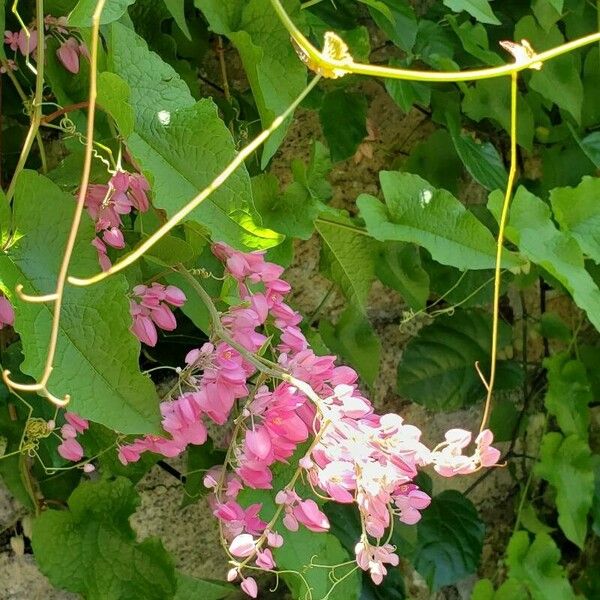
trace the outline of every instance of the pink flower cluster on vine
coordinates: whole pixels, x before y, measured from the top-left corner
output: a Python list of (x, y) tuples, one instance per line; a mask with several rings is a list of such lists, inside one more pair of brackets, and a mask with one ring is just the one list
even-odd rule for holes
[(141, 212), (146, 212), (149, 207), (147, 193), (150, 189), (147, 181), (142, 174), (117, 170), (107, 184), (93, 184), (88, 186), (85, 201), (85, 206), (88, 213), (95, 223), (96, 232), (103, 236), (94, 238), (92, 245), (97, 249), (99, 264), (104, 272), (111, 267), (111, 262), (107, 254), (107, 245), (120, 250), (125, 247), (125, 241), (121, 228), (123, 224), (120, 216), (131, 213), (134, 208)]
[[(295, 532), (301, 525), (314, 532), (327, 532), (330, 523), (315, 498), (356, 505), (364, 531), (355, 548), (356, 562), (378, 585), (386, 573), (386, 566), (399, 564), (393, 546), (383, 542), (394, 517), (407, 524), (416, 524), (431, 498), (414, 483), (418, 470), (430, 464), (443, 477), (470, 473), (497, 463), (501, 453), (491, 446), (493, 435), (486, 429), (476, 437), (473, 455), (462, 454), (471, 441), (471, 434), (461, 429), (449, 430), (443, 442), (430, 451), (421, 441), (421, 431), (395, 414), (377, 415), (371, 402), (358, 390), (358, 374), (350, 367), (336, 365), (336, 356), (316, 356), (300, 328), (301, 316), (285, 302), (291, 286), (281, 278), (284, 268), (265, 261), (263, 252), (241, 253), (220, 242), (212, 248), (238, 286), (239, 300), (219, 317), (224, 334), (188, 353), (180, 377), (185, 393), (161, 403), (162, 425), (168, 436), (149, 435), (119, 447), (119, 458), (124, 465), (138, 460), (143, 452), (151, 451), (171, 458), (181, 453), (189, 444), (202, 445), (207, 439), (206, 420), (225, 425), (238, 401), (244, 402), (237, 411), (228, 464), (210, 469), (203, 483), (213, 490), (211, 505), (228, 546), (233, 566), (228, 575), (230, 581), (241, 578), (241, 588), (252, 597), (257, 597), (257, 583), (243, 572), (250, 559), (259, 569), (276, 569), (273, 551), (284, 543), (278, 526)], [(297, 464), (296, 477), (281, 489), (273, 490), (277, 511), (274, 516), (261, 516), (261, 504), (244, 506), (238, 501), (241, 489), (273, 489), (273, 466), (292, 460)], [(257, 361), (275, 366), (274, 376), (262, 376), (252, 389), (248, 380), (258, 374)], [(298, 493), (300, 480), (318, 494), (304, 498)], [(277, 359), (276, 365), (261, 357), (267, 347)]]
[[(80, 71), (80, 55), (89, 60), (88, 50), (84, 42), (72, 30), (67, 23), (67, 17), (63, 16), (57, 18), (48, 14), (44, 19), (44, 26), (46, 37), (54, 37), (60, 44), (56, 52), (57, 57), (63, 66), (71, 73), (76, 74)], [(4, 43), (9, 46), (12, 51), (17, 52), (17, 50), (24, 56), (32, 55), (38, 46), (38, 33), (34, 24), (26, 30), (22, 29), (18, 32), (4, 31)], [(12, 60), (15, 70), (17, 65)]]

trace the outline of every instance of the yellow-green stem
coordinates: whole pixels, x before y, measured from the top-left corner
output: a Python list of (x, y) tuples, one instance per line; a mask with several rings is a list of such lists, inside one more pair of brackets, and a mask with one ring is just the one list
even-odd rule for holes
[(501, 285), (501, 267), (504, 237), (509, 211), (509, 207), (517, 171), (517, 110), (518, 88), (518, 72), (512, 72), (511, 77), (510, 137), (511, 137), (509, 174), (499, 221), (494, 283), (492, 333), (491, 360), (489, 377), (486, 383), (487, 391), (485, 406), (481, 424), (480, 431), (484, 430), (488, 425), (496, 374), (498, 343), (499, 315), (499, 309)]

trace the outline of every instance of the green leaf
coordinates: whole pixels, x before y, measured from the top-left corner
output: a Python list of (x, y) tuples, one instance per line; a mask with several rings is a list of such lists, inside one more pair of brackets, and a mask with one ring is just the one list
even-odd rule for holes
[[(131, 320), (127, 295), (129, 287), (125, 276), (117, 275), (99, 284), (83, 288), (66, 286), (54, 368), (47, 387), (57, 396), (71, 395), (70, 408), (82, 416), (124, 433), (158, 433), (160, 420), (157, 395), (151, 380), (140, 373), (138, 362), (140, 343), (129, 331)], [(26, 170), (19, 176), (15, 194), (15, 225), (22, 237), (6, 254), (0, 254), (0, 275), (11, 292), (21, 282), (27, 294), (46, 294), (54, 291), (59, 265), (75, 207), (73, 196), (61, 192), (52, 181)], [(52, 315), (51, 308), (48, 304), (18, 302), (13, 295), (16, 315), (15, 327), (21, 337), (25, 359), (21, 367), (24, 373), (37, 377), (41, 375), (45, 361)], [(90, 243), (95, 234), (92, 223), (86, 218), (80, 229), (80, 234), (73, 253), (70, 272), (79, 276), (89, 275), (98, 271), (97, 255)]]
[[(531, 504), (527, 504), (520, 510), (520, 522), (524, 528), (536, 535), (540, 533), (545, 533), (549, 534), (556, 530), (544, 524), (538, 517), (535, 510)], [(497, 437), (494, 435), (495, 441)]]
[[(170, 217), (203, 189), (235, 158), (236, 150), (230, 133), (218, 114), (216, 105), (208, 98), (195, 103), (186, 85), (169, 66), (147, 48), (146, 43), (130, 29), (116, 22), (112, 26), (110, 62), (113, 70), (129, 84), (131, 91), (131, 103), (135, 112), (135, 130), (127, 140), (128, 149), (153, 182), (154, 206), (165, 209)], [(188, 217), (207, 227), (215, 238), (235, 246), (250, 249), (266, 248), (279, 244), (281, 236), (272, 231), (263, 229), (256, 223), (249, 176), (243, 165), (226, 182), (221, 188), (213, 193)]]
[(173, 600), (220, 600), (229, 596), (236, 592), (236, 588), (232, 585), (221, 581), (213, 580), (199, 579), (177, 573), (177, 590)]
[[(69, 26), (74, 27), (92, 27), (92, 18), (97, 5), (97, 0), (80, 0), (69, 15), (68, 20)], [(133, 4), (136, 0), (109, 0), (106, 4), (100, 16), (100, 24), (105, 25), (119, 19), (126, 12), (128, 7)]]
[(3, 248), (9, 237), (10, 232), (11, 214), (12, 212), (4, 191), (0, 189), (0, 248)]
[(163, 0), (168, 10), (174, 19), (178, 27), (189, 40), (193, 40), (192, 39), (185, 17), (185, 0)]
[(534, 0), (532, 7), (532, 10), (538, 21), (545, 31), (549, 31), (562, 17), (564, 0)]
[[(434, 410), (454, 410), (475, 403), (485, 395), (485, 390), (475, 368), (476, 360), (485, 374), (489, 368), (491, 339), (491, 314), (479, 311), (456, 310), (453, 315), (444, 315), (436, 318), (432, 324), (422, 328), (417, 336), (407, 344), (398, 367), (398, 392), (403, 396)], [(507, 325), (500, 323), (499, 347), (503, 347), (510, 343), (511, 331)]]
[[(306, 86), (306, 68), (296, 54), (290, 41), (288, 32), (280, 21), (268, 0), (231, 0), (227, 3), (220, 0), (195, 0), (195, 4), (204, 14), (214, 32), (228, 37), (236, 47), (241, 57), (256, 103), (260, 115), (263, 128), (270, 126), (273, 120), (286, 109)], [(265, 167), (285, 137), (287, 127), (284, 123), (265, 144), (262, 156), (262, 167)], [(301, 23), (300, 4), (299, 0), (286, 0), (283, 4), (291, 18), (297, 23)]]
[(119, 600), (126, 598), (133, 600), (163, 600), (174, 597), (176, 586), (175, 574), (171, 559), (157, 539), (148, 539), (139, 544), (129, 522), (129, 518), (140, 503), (131, 481), (118, 477), (115, 481), (85, 482), (74, 491), (68, 501), (69, 511), (47, 510), (34, 520), (33, 526), (32, 545), (38, 566), (54, 585), (85, 596), (87, 600)]
[(518, 598), (525, 598), (527, 593), (522, 584), (512, 579), (506, 581), (495, 591), (492, 583), (489, 579), (484, 579), (478, 581), (473, 589), (471, 600), (514, 600)]
[(460, 40), (465, 51), (482, 61), (485, 65), (496, 66), (503, 64), (503, 61), (497, 53), (489, 50), (489, 42), (486, 28), (479, 23), (473, 23), (467, 19), (459, 25), (459, 19), (453, 15), (447, 15), (446, 19)]
[(394, 23), (394, 17), (390, 8), (386, 3), (381, 0), (357, 0), (360, 2), (370, 7), (378, 12), (384, 16), (389, 22), (392, 26)]
[[(477, 81), (475, 85), (469, 87), (465, 93), (461, 108), (467, 116), (477, 122), (487, 118), (491, 119), (499, 124), (506, 132), (510, 134), (510, 83), (504, 78)], [(534, 119), (532, 110), (524, 96), (519, 95), (518, 99), (517, 120), (517, 138), (519, 145), (531, 151), (534, 133)]]
[[(576, 598), (563, 569), (559, 563), (561, 556), (560, 551), (550, 536), (546, 534), (538, 534), (532, 543), (529, 542), (529, 535), (523, 531), (517, 531), (512, 537), (508, 546), (506, 562), (510, 570), (510, 578), (524, 585), (531, 595), (532, 600), (575, 600)], [(514, 598), (523, 596), (512, 596)]]
[(506, 189), (508, 176), (505, 169), (502, 158), (494, 146), (488, 142), (480, 142), (470, 135), (460, 131), (460, 116), (449, 114), (447, 120), (449, 129), (455, 149), (468, 171), (475, 180), (488, 190)]
[(335, 325), (323, 318), (319, 323), (319, 332), (323, 340), (330, 350), (354, 367), (365, 382), (372, 387), (379, 372), (381, 345), (379, 339), (367, 318), (361, 313), (349, 306), (342, 314), (339, 320)]
[(588, 157), (594, 164), (596, 168), (600, 168), (600, 132), (596, 131), (589, 134), (584, 138), (580, 140), (577, 140), (583, 150)]
[(583, 251), (598, 264), (600, 264), (600, 207), (596, 200), (600, 192), (600, 179), (593, 177), (585, 177), (577, 187), (568, 187), (556, 188), (551, 191), (550, 196), (553, 211), (557, 221), (562, 230), (571, 235), (576, 240)]
[(429, 295), (429, 287), (430, 281), (429, 276), (422, 266), (419, 251), (415, 245), (398, 242), (384, 242), (381, 247), (376, 265), (376, 276), (387, 286), (399, 292), (410, 308), (416, 311), (424, 309)]
[(519, 418), (520, 414), (513, 400), (505, 399), (501, 399), (494, 402), (490, 418), (489, 428), (494, 432), (494, 442), (509, 441), (513, 440), (515, 429), (519, 422)]
[(127, 137), (134, 131), (134, 113), (130, 103), (130, 90), (128, 84), (116, 74), (108, 72), (103, 72), (98, 75), (97, 87), (98, 85), (98, 94), (97, 98), (98, 104), (112, 116), (122, 136)]
[(483, 547), (484, 525), (472, 503), (460, 493), (454, 490), (443, 491), (432, 499), (431, 505), (427, 508), (417, 526), (417, 537), (418, 543), (413, 561), (415, 567), (434, 591), (443, 586), (453, 584), (467, 576), (475, 573), (478, 565)]
[(354, 155), (359, 145), (367, 135), (366, 122), (368, 104), (364, 95), (347, 91), (343, 89), (337, 89), (326, 94), (323, 100), (319, 114), (323, 132), (330, 149), (331, 157), (334, 162), (346, 159)]
[[(580, 74), (580, 59), (571, 53), (560, 56), (545, 63), (542, 69), (533, 71), (529, 80), (529, 87), (551, 102), (555, 103), (561, 108), (569, 112), (579, 124), (581, 116), (584, 91)], [(537, 51), (545, 50), (553, 46), (562, 44), (564, 39), (557, 26), (553, 26), (547, 31), (539, 27), (532, 16), (528, 15), (520, 20), (515, 27), (514, 39), (527, 39)]]
[(374, 21), (397, 46), (409, 54), (412, 50), (416, 41), (417, 31), (417, 19), (413, 8), (407, 0), (380, 0), (379, 4), (384, 4), (388, 7), (393, 19), (392, 23), (380, 10), (370, 8), (369, 11)]
[(536, 474), (550, 483), (556, 489), (556, 503), (559, 515), (558, 522), (566, 537), (579, 547), (583, 549), (587, 531), (587, 517), (592, 504), (594, 489), (594, 475), (591, 451), (587, 443), (576, 435), (565, 437), (555, 431), (545, 435), (542, 441), (540, 456), (540, 461), (535, 467)]
[(328, 278), (339, 286), (341, 290), (351, 304), (365, 312), (367, 297), (375, 276), (375, 259), (378, 244), (349, 222), (341, 221), (327, 221), (323, 219), (319, 219), (316, 224), (316, 228), (321, 238), (321, 269)]
[[(539, 265), (560, 282), (569, 292), (578, 306), (585, 310), (590, 320), (599, 331), (600, 329), (600, 291), (592, 278), (585, 268), (583, 256), (576, 241), (568, 235), (559, 231), (551, 220), (549, 207), (523, 187), (519, 187), (513, 200), (506, 235), (511, 242), (517, 244), (522, 255), (534, 263)], [(502, 200), (502, 193), (495, 192), (490, 195), (488, 205), (494, 214), (498, 215)]]
[(558, 314), (551, 312), (544, 312), (540, 318), (539, 327), (540, 333), (543, 337), (561, 340), (562, 341), (569, 342), (573, 336), (572, 332), (568, 325), (562, 320)]
[(565, 436), (576, 434), (583, 440), (587, 440), (590, 417), (588, 406), (593, 400), (591, 386), (588, 380), (584, 364), (578, 360), (571, 360), (567, 353), (559, 353), (544, 360), (544, 366), (547, 370), (548, 388), (545, 398), (545, 405), (549, 412), (556, 417), (559, 426)]
[[(431, 100), (431, 86), (421, 82), (416, 82), (398, 79), (385, 79), (385, 88), (388, 93), (404, 113), (408, 113), (412, 107), (416, 103), (428, 106)], [(404, 61), (392, 60), (388, 65), (392, 67), (407, 67), (411, 65), (405, 59)]]
[(494, 14), (488, 0), (444, 0), (443, 4), (455, 12), (466, 11), (473, 17), (480, 22), (495, 25), (499, 25), (501, 24)]
[(592, 529), (596, 536), (600, 536), (600, 460), (598, 459), (598, 455), (594, 455), (594, 460), (595, 464), (594, 471), (594, 492), (592, 508), (591, 512), (592, 516)]
[[(162, 266), (172, 267), (180, 263), (185, 264), (194, 259), (196, 255), (194, 249), (189, 243), (182, 239), (171, 235), (167, 235), (154, 245), (148, 252), (144, 254), (144, 259)], [(146, 240), (148, 236), (143, 236), (140, 243)]]
[[(407, 173), (380, 171), (380, 180), (386, 205), (374, 197), (364, 194), (358, 197), (357, 203), (370, 235), (383, 242), (389, 240), (411, 242), (426, 248), (437, 262), (461, 269), (492, 269), (495, 263), (496, 245), (491, 232), (449, 192), (436, 189), (418, 176)], [(503, 262), (505, 267), (517, 265), (519, 261), (511, 254), (505, 252)]]
[(438, 129), (423, 141), (417, 144), (412, 148), (408, 157), (402, 165), (401, 170), (421, 177), (433, 187), (442, 188), (454, 194), (459, 192), (459, 179), (463, 170), (461, 161), (453, 145), (449, 133), (444, 129)]

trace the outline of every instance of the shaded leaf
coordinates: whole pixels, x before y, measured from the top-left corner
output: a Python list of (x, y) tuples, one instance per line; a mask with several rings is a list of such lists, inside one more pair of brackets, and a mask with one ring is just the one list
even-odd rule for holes
[(452, 490), (443, 492), (432, 499), (431, 505), (427, 508), (417, 526), (417, 535), (418, 543), (413, 561), (415, 567), (434, 591), (443, 586), (452, 584), (476, 572), (483, 547), (484, 525), (472, 503), (459, 492)]
[(316, 224), (316, 228), (321, 238), (321, 257), (320, 268), (327, 277), (337, 284), (350, 303), (365, 312), (367, 297), (375, 276), (375, 265), (376, 253), (378, 244), (349, 222), (319, 219)]
[[(306, 69), (294, 50), (289, 38), (289, 34), (273, 10), (269, 0), (231, 0), (227, 3), (220, 0), (195, 0), (195, 4), (204, 14), (214, 32), (228, 37), (234, 44), (240, 54), (260, 115), (263, 128), (268, 127), (276, 117), (284, 111), (306, 86)], [(285, 137), (287, 126), (283, 124), (265, 144), (262, 156), (262, 167), (264, 168)], [(299, 0), (286, 0), (283, 4), (291, 18), (297, 23), (301, 22), (300, 4)]]
[[(484, 396), (485, 390), (475, 368), (476, 360), (485, 374), (489, 368), (491, 340), (491, 316), (485, 312), (475, 311), (455, 310), (454, 314), (437, 317), (433, 323), (422, 328), (417, 336), (410, 341), (405, 348), (398, 366), (398, 392), (411, 400), (434, 410), (452, 410), (475, 403)], [(499, 334), (499, 348), (511, 343), (511, 328), (501, 322)], [(511, 380), (507, 378), (502, 383), (510, 387), (520, 384), (518, 379)], [(502, 376), (498, 375), (498, 381), (502, 380)]]
[(342, 314), (338, 322), (334, 325), (325, 319), (321, 319), (319, 323), (319, 331), (323, 340), (330, 350), (356, 369), (363, 380), (372, 388), (379, 371), (379, 366), (381, 346), (379, 339), (365, 316), (350, 306)]
[(190, 41), (192, 38), (185, 17), (185, 0), (163, 0), (168, 10), (173, 17), (178, 27)]
[(565, 436), (576, 434), (583, 440), (587, 440), (590, 418), (588, 406), (592, 401), (593, 397), (584, 364), (578, 360), (571, 360), (567, 353), (559, 353), (544, 360), (544, 366), (547, 370), (548, 388), (544, 401), (549, 413), (555, 416), (559, 426)]
[(326, 94), (323, 100), (319, 114), (323, 132), (329, 146), (332, 160), (337, 161), (346, 159), (354, 155), (359, 145), (367, 135), (366, 121), (367, 113), (367, 102), (364, 95), (347, 91), (343, 89), (337, 89)]
[(419, 251), (415, 245), (398, 242), (385, 242), (381, 246), (376, 264), (376, 273), (378, 278), (387, 286), (399, 292), (410, 308), (416, 311), (425, 308), (429, 293), (429, 276), (422, 266)]
[(583, 548), (587, 531), (587, 517), (592, 504), (594, 488), (594, 476), (591, 451), (587, 443), (576, 435), (565, 437), (555, 431), (544, 435), (540, 453), (540, 460), (535, 467), (536, 474), (550, 483), (556, 489), (556, 503), (558, 510), (558, 523), (568, 539), (581, 548)]

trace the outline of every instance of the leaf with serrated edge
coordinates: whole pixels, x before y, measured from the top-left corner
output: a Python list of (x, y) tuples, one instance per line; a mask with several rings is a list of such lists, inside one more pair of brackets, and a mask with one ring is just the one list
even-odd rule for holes
[(321, 237), (321, 269), (327, 277), (337, 284), (350, 302), (364, 312), (366, 308), (367, 297), (375, 276), (375, 263), (378, 244), (348, 223), (329, 221), (319, 219), (316, 224), (316, 228)]
[[(209, 184), (235, 156), (236, 150), (230, 133), (218, 115), (217, 107), (210, 98), (195, 102), (186, 85), (169, 65), (148, 49), (144, 40), (119, 22), (111, 25), (111, 40), (109, 62), (112, 69), (129, 84), (135, 115), (135, 131), (127, 138), (128, 148), (142, 168), (152, 178), (155, 207), (164, 208), (170, 217)], [(267, 248), (279, 244), (282, 236), (261, 228), (253, 221), (255, 215), (249, 176), (244, 166), (240, 166), (226, 182), (187, 217), (207, 227), (216, 239), (247, 249)]]
[[(496, 246), (492, 233), (450, 193), (442, 189), (435, 189), (426, 180), (408, 173), (381, 171), (380, 178), (386, 205), (372, 196), (364, 194), (359, 197), (357, 202), (370, 234), (380, 241), (390, 240), (411, 242), (426, 248), (437, 262), (461, 269), (492, 269), (495, 264)], [(505, 267), (514, 266), (520, 263), (515, 256), (505, 251), (503, 261)]]
[(515, 580), (525, 585), (531, 595), (532, 600), (575, 600), (576, 598), (563, 569), (559, 563), (561, 557), (560, 551), (550, 536), (543, 533), (537, 535), (530, 545), (528, 532), (518, 531), (512, 537), (508, 546), (506, 562), (509, 568), (510, 578)]
[[(571, 293), (576, 304), (586, 311), (588, 317), (596, 329), (600, 330), (600, 290), (585, 267), (582, 253), (576, 241), (570, 236), (558, 230), (551, 219), (550, 209), (546, 204), (523, 187), (519, 187), (515, 195), (512, 203), (506, 237), (518, 246), (521, 254), (550, 273), (554, 277)], [(502, 202), (502, 193), (494, 192), (489, 196), (488, 206), (494, 215), (498, 216)]]
[(84, 595), (87, 600), (161, 600), (172, 598), (176, 590), (175, 573), (171, 559), (157, 539), (148, 539), (140, 543), (136, 541), (134, 532), (129, 524), (129, 518), (139, 504), (139, 499), (132, 483), (122, 477), (112, 481), (105, 480), (96, 483), (86, 482), (77, 487), (69, 499), (69, 511), (46, 510), (33, 523), (32, 544), (37, 564), (54, 585)]
[[(70, 408), (82, 416), (124, 433), (158, 433), (160, 418), (156, 391), (149, 378), (141, 374), (138, 365), (140, 342), (130, 333), (131, 319), (129, 309), (127, 279), (118, 274), (99, 284), (84, 288), (66, 287), (54, 367), (48, 386), (51, 392), (60, 397), (68, 393), (72, 398)], [(63, 192), (47, 178), (30, 171), (23, 171), (18, 180), (15, 196), (15, 226), (22, 236), (7, 254), (0, 254), (0, 274), (10, 291), (21, 282), (27, 294), (46, 294), (54, 291), (59, 266), (75, 206), (74, 197)], [(45, 361), (52, 314), (50, 305), (21, 302), (13, 294), (16, 316), (15, 327), (21, 338), (26, 358), (21, 367), (24, 373), (36, 377), (41, 374)], [(71, 273), (81, 276), (96, 272), (98, 268), (96, 252), (90, 243), (95, 234), (92, 223), (85, 217), (71, 262)]]

